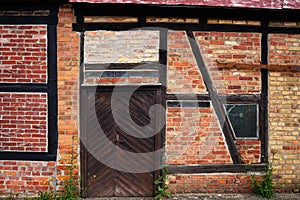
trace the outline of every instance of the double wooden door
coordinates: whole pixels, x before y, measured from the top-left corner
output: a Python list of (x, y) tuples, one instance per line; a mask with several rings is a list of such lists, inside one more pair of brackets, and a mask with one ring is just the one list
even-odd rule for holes
[[(155, 131), (153, 126), (149, 126), (153, 120), (157, 122), (162, 119), (158, 111), (151, 112), (155, 114), (150, 116), (149, 111), (152, 106), (156, 104), (161, 104), (161, 93), (159, 88), (141, 87), (133, 92), (128, 100), (128, 95), (133, 89), (129, 87), (120, 88), (116, 91), (109, 87), (100, 87), (95, 90), (84, 90), (82, 98), (84, 97), (82, 113), (83, 114), (82, 125), (81, 161), (83, 180), (84, 195), (88, 197), (100, 197), (104, 196), (108, 197), (119, 196), (153, 196), (155, 190), (153, 182), (157, 175), (158, 171), (148, 171), (145, 172), (138, 170), (152, 166), (154, 170), (161, 159), (156, 156), (145, 156), (140, 157), (136, 160), (129, 156), (126, 156), (126, 152), (133, 153), (140, 155), (149, 154), (160, 148), (161, 130), (154, 135), (147, 137), (147, 133)], [(143, 127), (149, 129), (143, 132)]]

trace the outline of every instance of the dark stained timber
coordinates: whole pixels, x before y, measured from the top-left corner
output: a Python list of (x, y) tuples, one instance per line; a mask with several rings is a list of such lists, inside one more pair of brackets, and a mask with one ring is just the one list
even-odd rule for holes
[(80, 35), (80, 84), (82, 84), (84, 80), (84, 32), (81, 32)]
[(167, 100), (210, 100), (210, 98), (209, 94), (167, 94)]
[[(147, 23), (143, 26), (139, 23), (118, 23), (114, 24), (110, 23), (87, 23), (81, 24), (73, 23), (73, 30), (81, 32), (87, 30), (91, 31), (98, 30), (123, 31), (135, 29), (137, 30), (141, 29), (142, 30), (150, 30), (164, 28), (174, 30), (180, 30), (203, 31), (207, 31), (230, 32), (262, 32), (262, 28), (259, 26), (233, 25), (213, 24), (206, 25), (204, 26), (200, 24), (191, 23), (191, 24), (183, 24), (177, 23), (179, 24), (167, 23)], [(269, 27), (265, 30), (269, 33), (279, 33), (296, 34), (300, 34), (300, 29), (298, 28), (273, 27)]]
[[(218, 62), (218, 68), (221, 69), (233, 69), (231, 68), (238, 69), (255, 69), (253, 68), (260, 69), (265, 69), (274, 70), (282, 72), (299, 72), (300, 70), (300, 66), (298, 65), (280, 64), (256, 64), (238, 63), (224, 63)], [(265, 63), (266, 63), (264, 57), (264, 62), (263, 60), (260, 62)], [(262, 47), (263, 50), (266, 51), (265, 47)], [(261, 55), (263, 56), (265, 57), (265, 55)], [(262, 38), (264, 38), (263, 36)], [(265, 46), (264, 44), (263, 46)]]
[(262, 156), (261, 162), (264, 163), (268, 163), (269, 141), (268, 126), (268, 70), (266, 69), (261, 69), (262, 83), (261, 101), (260, 110), (259, 120), (260, 122), (259, 127), (260, 125), (260, 130), (261, 148), (261, 158)]
[[(162, 85), (162, 86), (160, 91), (157, 91), (161, 93), (157, 96), (161, 96), (161, 105), (165, 108), (167, 107), (166, 103), (167, 95), (167, 72), (168, 52), (168, 29), (163, 29), (159, 30), (159, 64), (160, 70), (159, 77), (159, 81)], [(161, 131), (161, 134), (156, 134), (155, 150), (164, 149), (164, 147), (166, 143), (166, 127), (165, 125)], [(166, 116), (165, 114), (161, 115), (157, 114), (160, 119), (160, 122), (165, 123), (166, 121)], [(161, 159), (165, 153), (162, 150), (160, 158), (155, 158), (155, 163), (158, 163), (163, 161)], [(154, 173), (154, 177), (156, 178), (160, 175), (161, 171), (157, 169)], [(157, 189), (157, 185), (156, 184), (153, 188), (153, 191), (154, 195)]]
[(48, 153), (55, 155), (57, 154), (58, 142), (58, 129), (57, 125), (58, 117), (58, 100), (57, 77), (57, 42), (56, 44), (57, 38), (57, 31), (56, 26), (55, 24), (51, 24), (47, 26), (47, 36), (48, 40), (47, 51), (48, 78), (47, 82), (48, 94)]
[[(260, 129), (261, 151), (261, 162), (264, 163), (268, 163), (269, 140), (268, 127), (268, 73), (269, 73), (268, 69), (261, 69), (261, 101), (259, 118), (260, 124), (259, 123)], [(265, 28), (262, 33), (261, 42), (261, 64), (268, 64), (268, 33)], [(267, 27), (269, 22), (268, 19), (264, 19), (262, 25), (263, 27)]]
[[(124, 106), (128, 100), (126, 94), (133, 89), (125, 86), (118, 90), (117, 98), (118, 103), (112, 104), (114, 87), (108, 86), (109, 87), (102, 86), (97, 88), (82, 88), (82, 99), (83, 107), (81, 111), (84, 124), (81, 126), (83, 143), (82, 142), (81, 157), (82, 155), (81, 165), (83, 165), (83, 184), (87, 197), (98, 197), (107, 196), (111, 197), (118, 196), (153, 196), (155, 190), (153, 182), (157, 176), (155, 171), (139, 173), (130, 173), (117, 170), (121, 167), (128, 169), (132, 169), (143, 166), (157, 166), (156, 161), (160, 167), (161, 159), (154, 156), (146, 157), (142, 160), (136, 160), (125, 157), (111, 147), (114, 145), (127, 152), (140, 153), (149, 153), (154, 151), (160, 149), (160, 142), (162, 131), (158, 132), (156, 135), (150, 136), (145, 135), (149, 131), (154, 130), (152, 126), (146, 127), (152, 120), (161, 121), (150, 118), (149, 114), (149, 110), (152, 105), (161, 104), (161, 96), (160, 87), (141, 87), (134, 91), (129, 101), (129, 112), (131, 120), (136, 124), (143, 127), (143, 133), (134, 127), (128, 125), (129, 121), (123, 110)], [(109, 141), (99, 138), (99, 127)], [(101, 162), (102, 158), (114, 166), (107, 166)], [(129, 132), (143, 135), (141, 138), (130, 135)], [(118, 121), (115, 120), (114, 115), (122, 116)], [(159, 117), (160, 112), (156, 112), (155, 118)], [(101, 159), (94, 157), (96, 155), (101, 155)], [(89, 177), (93, 176), (96, 178)]]
[(265, 171), (269, 165), (265, 164), (253, 164), (249, 165), (239, 164), (224, 164), (222, 165), (201, 165), (193, 166), (173, 165), (169, 165), (167, 166), (167, 170), (168, 174), (184, 174), (203, 173), (226, 173), (224, 172), (233, 173), (238, 173), (252, 171)]
[[(167, 75), (167, 53), (168, 47), (168, 30), (166, 29), (161, 29), (159, 35), (159, 58), (160, 68), (162, 68), (160, 74), (160, 81), (164, 87), (165, 85), (166, 87)], [(164, 94), (165, 96), (165, 93)]]
[(34, 84), (26, 83), (22, 84), (10, 83), (0, 83), (0, 91), (3, 92), (47, 92), (48, 89), (47, 84)]
[(188, 107), (205, 108), (209, 108), (210, 106), (210, 102), (208, 101), (199, 101), (201, 102), (197, 101), (168, 101), (167, 104), (168, 107)]
[[(21, 18), (20, 17), (10, 16), (5, 16), (5, 18), (0, 17), (0, 24), (47, 24), (49, 22), (49, 18), (48, 16), (44, 16), (34, 17), (34, 18), (30, 16), (25, 16)], [(50, 23), (54, 23), (53, 21)]]
[(257, 94), (252, 94), (246, 95), (248, 94), (226, 94), (228, 95), (223, 94), (219, 94), (217, 95), (219, 99), (223, 104), (226, 103), (244, 103), (242, 104), (250, 103), (254, 103), (259, 104), (261, 101), (261, 96)]
[(0, 152), (0, 160), (22, 160), (39, 161), (56, 161), (56, 154), (52, 154), (40, 152), (8, 152), (6, 152), (4, 151)]
[[(73, 24), (73, 28), (75, 31), (98, 30), (110, 30), (119, 31), (143, 28), (144, 29), (165, 28), (175, 30), (207, 31), (238, 32), (257, 32), (261, 33), (265, 31), (268, 33), (289, 33), (300, 34), (300, 29), (297, 27), (275, 27), (263, 26), (264, 22), (267, 18), (274, 21), (300, 21), (299, 13), (295, 10), (279, 10), (257, 9), (246, 8), (242, 9), (236, 8), (224, 8), (211, 7), (189, 6), (148, 5), (128, 4), (130, 5), (123, 4), (115, 5), (104, 4), (98, 5), (94, 4), (90, 5), (85, 3), (78, 5), (74, 4), (75, 14), (77, 17), (88, 16), (113, 16), (123, 16), (138, 17), (138, 22), (132, 23), (86, 23), (82, 20)], [(170, 17), (170, 16), (179, 17), (190, 17), (199, 19), (199, 23), (147, 23), (145, 19), (147, 16)], [(249, 20), (260, 21), (261, 25), (254, 26), (250, 25), (222, 24), (207, 24), (207, 18), (210, 18), (230, 20), (236, 19), (241, 20)]]

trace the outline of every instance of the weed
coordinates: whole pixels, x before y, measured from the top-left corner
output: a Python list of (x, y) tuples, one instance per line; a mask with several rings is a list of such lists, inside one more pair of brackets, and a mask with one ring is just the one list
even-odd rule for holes
[(39, 192), (38, 195), (39, 200), (55, 200), (56, 199), (56, 195), (52, 193), (44, 192), (46, 193)]
[(7, 197), (3, 199), (6, 200), (16, 200), (18, 198), (18, 194), (14, 195), (15, 194), (11, 194)]
[(272, 183), (273, 177), (273, 171), (274, 171), (273, 167), (269, 166), (269, 167), (266, 172), (266, 173), (262, 178), (262, 180), (258, 181), (256, 177), (253, 174), (251, 177), (253, 185), (254, 193), (256, 195), (265, 198), (269, 198), (273, 197), (274, 193), (273, 186), (273, 181)]
[(254, 194), (261, 197), (266, 198), (268, 199), (273, 197), (274, 195), (274, 188), (273, 181), (274, 173), (274, 169), (273, 165), (274, 157), (276, 153), (275, 151), (271, 151), (272, 155), (272, 160), (269, 164), (268, 168), (267, 168), (265, 173), (261, 179), (259, 180), (254, 176), (256, 175), (251, 175), (252, 185), (253, 183)]
[(167, 180), (167, 171), (165, 167), (164, 166), (161, 170), (161, 174), (154, 182), (155, 185), (157, 185), (157, 188), (155, 194), (155, 199), (158, 200), (162, 200), (166, 198), (170, 198), (172, 193), (168, 192), (168, 185), (166, 184)]
[[(74, 174), (74, 172), (76, 168), (76, 164), (74, 160), (74, 156), (73, 154), (69, 155), (71, 156), (69, 163), (69, 165), (67, 168), (67, 172), (68, 178), (65, 182), (64, 187), (65, 189), (63, 193), (62, 194), (58, 194), (50, 192), (45, 192), (39, 191), (37, 197), (26, 197), (22, 199), (25, 200), (72, 200), (80, 198), (78, 196), (79, 191), (78, 182)], [(4, 199), (7, 200), (13, 200), (17, 199), (17, 196), (11, 195), (8, 197)]]
[(68, 178), (65, 182), (64, 187), (65, 189), (63, 193), (61, 194), (57, 194), (49, 192), (41, 192), (41, 190), (38, 194), (38, 197), (27, 198), (23, 200), (71, 200), (78, 199), (78, 192), (79, 190), (78, 185), (78, 181), (75, 176), (74, 173), (75, 168), (76, 170), (76, 164), (74, 160), (75, 159), (73, 154), (70, 154), (70, 158), (68, 167), (67, 168), (67, 174)]
[(74, 156), (73, 154), (69, 155), (71, 156), (70, 160), (70, 164), (68, 167), (68, 178), (64, 186), (65, 190), (63, 194), (59, 197), (57, 198), (63, 200), (76, 199), (79, 197), (77, 196), (79, 191), (78, 185), (78, 181), (74, 175), (74, 170), (76, 169), (76, 165), (74, 162)]
[(57, 199), (56, 195), (52, 193), (48, 192), (44, 192), (40, 191), (38, 193), (38, 197), (27, 197), (23, 199), (26, 200), (53, 200)]

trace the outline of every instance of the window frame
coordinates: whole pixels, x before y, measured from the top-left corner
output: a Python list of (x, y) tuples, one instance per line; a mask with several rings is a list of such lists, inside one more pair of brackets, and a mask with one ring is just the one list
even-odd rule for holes
[[(249, 103), (244, 103), (241, 102), (237, 103), (227, 103), (223, 104), (225, 110), (226, 116), (226, 118), (227, 116), (230, 123), (230, 125), (233, 131), (235, 140), (248, 140), (259, 139), (260, 135), (259, 132), (260, 134), (260, 130), (259, 117), (260, 116), (259, 109), (259, 104)], [(253, 136), (247, 137), (238, 137), (233, 126), (229, 116), (228, 113), (227, 108), (226, 110), (226, 105), (255, 105), (256, 107), (256, 135), (254, 138)]]

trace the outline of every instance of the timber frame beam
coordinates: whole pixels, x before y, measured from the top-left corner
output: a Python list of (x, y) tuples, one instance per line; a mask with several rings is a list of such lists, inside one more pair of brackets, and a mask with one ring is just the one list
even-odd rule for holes
[[(96, 30), (111, 30), (117, 31), (143, 28), (144, 29), (156, 27), (157, 28), (166, 28), (174, 30), (208, 31), (239, 32), (291, 33), (300, 33), (299, 27), (273, 27), (263, 22), (268, 21), (288, 21), (295, 22), (300, 21), (300, 16), (297, 10), (282, 10), (262, 9), (240, 8), (209, 7), (193, 6), (172, 6), (162, 5), (118, 4), (103, 4), (73, 3), (75, 10), (75, 14), (77, 17), (77, 23), (72, 24), (75, 31)], [(121, 16), (136, 17), (138, 22), (128, 23), (107, 23), (103, 22), (99, 23), (90, 23), (84, 22), (84, 16)], [(147, 22), (146, 17), (189, 17), (199, 19), (197, 23), (165, 23)], [(261, 25), (257, 25), (217, 24), (209, 24), (207, 20), (213, 18), (235, 20), (233, 19), (244, 20), (250, 20), (259, 21)]]
[(239, 173), (253, 171), (264, 171), (268, 168), (268, 164), (253, 164), (249, 165), (239, 164), (224, 164), (220, 165), (205, 165), (191, 166), (173, 165), (169, 165), (166, 167), (169, 174), (184, 174), (203, 173), (219, 173), (226, 172), (235, 173)]

